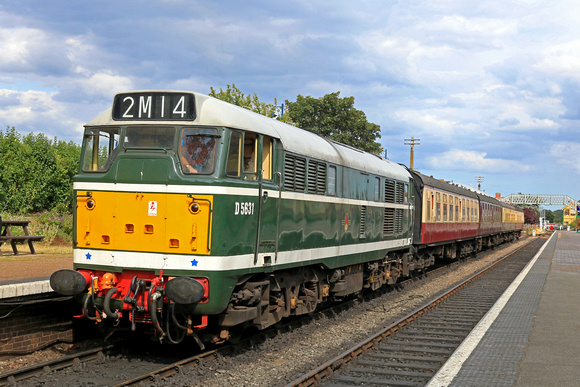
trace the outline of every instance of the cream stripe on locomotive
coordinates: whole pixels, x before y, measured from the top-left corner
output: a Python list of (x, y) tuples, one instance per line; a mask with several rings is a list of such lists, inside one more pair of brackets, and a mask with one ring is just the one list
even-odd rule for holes
[[(99, 250), (74, 249), (74, 264), (90, 263), (92, 265), (98, 265), (128, 268), (126, 267), (156, 270), (166, 269), (177, 270), (188, 270), (221, 271), (245, 269), (264, 266), (263, 257), (274, 253), (262, 254), (258, 261), (254, 263), (254, 254), (223, 256), (176, 255), (168, 254)], [(404, 238), (394, 240), (320, 248), (278, 252), (276, 262), (272, 262), (270, 266), (274, 266), (291, 263), (297, 263), (352, 254), (362, 253), (408, 246), (411, 242), (411, 238)]]
[[(90, 191), (105, 191), (109, 192), (146, 193), (190, 194), (201, 195), (220, 195), (243, 196), (252, 196), (257, 197), (259, 193), (258, 188), (227, 187), (211, 185), (163, 185), (141, 184), (104, 183), (77, 182), (73, 184), (73, 190)], [(354, 205), (372, 205), (378, 207), (401, 209), (412, 209), (414, 205), (404, 204), (386, 203), (381, 201), (359, 200), (353, 199), (339, 198), (331, 196), (326, 196), (282, 191), (282, 199), (300, 200), (305, 201)], [(268, 196), (274, 198), (279, 198), (279, 190), (263, 189), (268, 192)]]

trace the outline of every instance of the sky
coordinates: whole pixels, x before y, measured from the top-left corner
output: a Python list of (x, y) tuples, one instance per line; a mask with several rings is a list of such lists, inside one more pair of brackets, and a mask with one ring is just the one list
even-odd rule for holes
[(580, 200), (580, 22), (580, 3), (576, 0), (396, 0), (200, 1), (195, 0), (121, 1), (3, 0), (0, 4), (0, 130), (13, 126), (22, 134), (33, 132), (80, 144), (84, 124), (111, 106), (115, 92), (150, 89), (197, 91), (207, 95), (212, 87), (218, 89), (234, 83), (244, 94), (256, 94), (263, 103), (294, 101), (298, 95), (320, 97), (339, 90), (342, 97), (354, 96), (356, 108), (381, 127), (381, 143), (389, 159), (408, 166), (410, 149), (404, 138), (420, 138), (420, 144), (415, 146), (414, 167), (422, 173), (477, 188), (476, 176), (484, 176), (480, 188), (490, 195), (518, 193), (567, 195)]

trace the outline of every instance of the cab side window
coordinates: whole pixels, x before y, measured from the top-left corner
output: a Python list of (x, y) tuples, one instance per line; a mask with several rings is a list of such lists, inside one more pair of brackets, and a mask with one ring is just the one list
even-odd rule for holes
[(246, 180), (258, 180), (260, 177), (260, 172), (263, 180), (273, 180), (274, 139), (249, 132), (232, 132), (231, 136), (226, 164), (226, 176), (231, 177), (241, 177)]
[(271, 138), (267, 137), (263, 137), (262, 150), (262, 167), (263, 171), (262, 178), (266, 180), (272, 180), (273, 152), (273, 142)]
[(241, 174), (241, 165), (242, 139), (242, 134), (239, 132), (232, 132), (230, 139), (230, 143), (228, 152), (228, 156), (226, 164), (226, 176), (233, 177), (239, 177)]
[(243, 156), (243, 164), (244, 178), (256, 180), (257, 165), (256, 161), (257, 151), (257, 135), (250, 133), (246, 133), (244, 141)]

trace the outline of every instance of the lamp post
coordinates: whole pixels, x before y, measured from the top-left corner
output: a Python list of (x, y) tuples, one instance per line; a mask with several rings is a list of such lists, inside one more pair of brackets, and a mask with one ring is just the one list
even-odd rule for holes
[(410, 138), (405, 138), (405, 145), (410, 145), (410, 169), (413, 170), (414, 168), (414, 146), (416, 145), (420, 145), (420, 140), (421, 139), (412, 137)]

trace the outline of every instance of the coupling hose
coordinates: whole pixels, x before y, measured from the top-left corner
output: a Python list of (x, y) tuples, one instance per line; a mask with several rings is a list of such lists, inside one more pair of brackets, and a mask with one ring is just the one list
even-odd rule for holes
[(108, 317), (113, 319), (116, 321), (120, 319), (120, 315), (117, 311), (113, 312), (111, 311), (110, 306), (111, 297), (118, 291), (117, 287), (112, 287), (106, 295), (104, 301), (104, 305), (103, 305), (105, 313)]
[(159, 335), (159, 339), (161, 340), (165, 337), (165, 333), (160, 325), (159, 320), (157, 314), (157, 302), (159, 298), (163, 298), (160, 292), (155, 291), (150, 300), (149, 309), (153, 326)]

